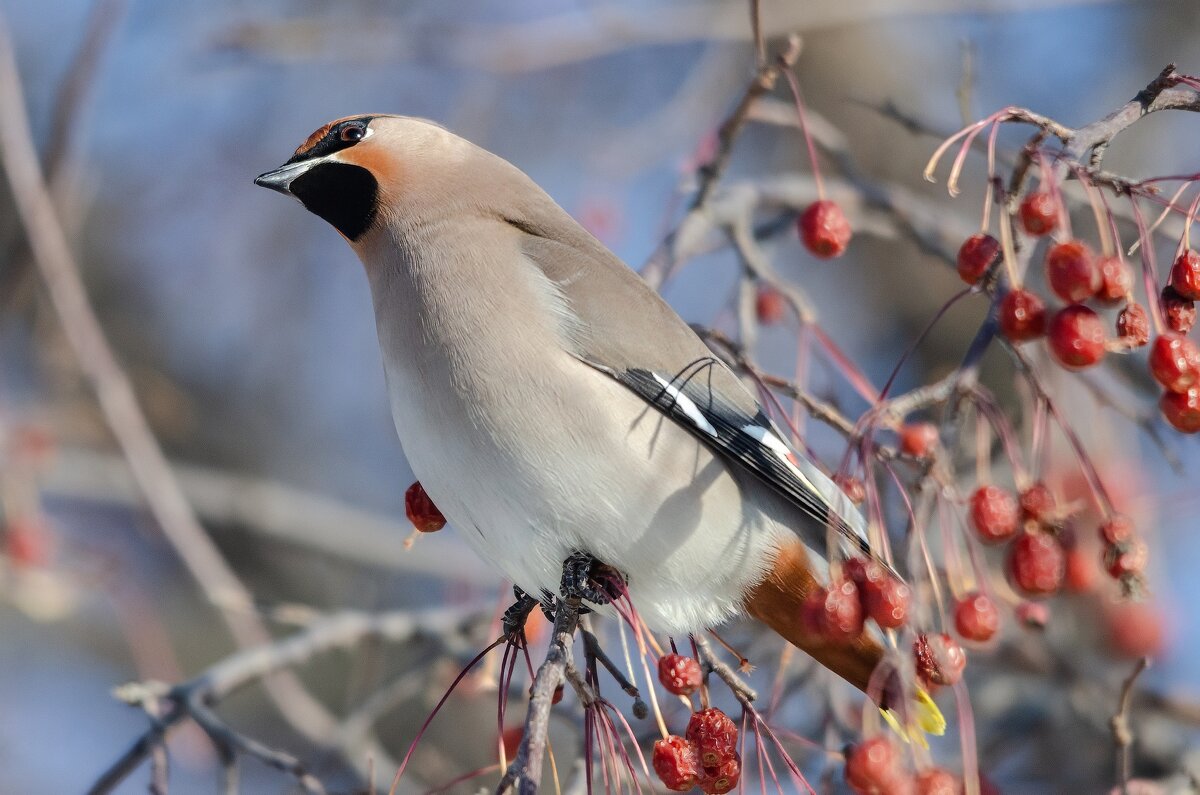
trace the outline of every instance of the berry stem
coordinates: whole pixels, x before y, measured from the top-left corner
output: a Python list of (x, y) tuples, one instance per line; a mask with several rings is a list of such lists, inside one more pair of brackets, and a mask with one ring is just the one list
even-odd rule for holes
[(806, 108), (801, 94), (800, 87), (790, 64), (781, 62), (780, 71), (784, 76), (789, 86), (794, 102), (798, 122), (805, 141), (812, 169), (818, 200), (825, 200), (825, 195), (824, 185), (817, 158), (816, 149), (807, 123)]
[(1013, 232), (1012, 228), (1013, 216), (1007, 211), (1002, 214), (999, 224), (999, 229), (1003, 262), (1010, 289), (1018, 289), (1021, 285), (1021, 281), (1018, 277), (1016, 270), (1016, 255), (1013, 240)]
[(1153, 239), (1151, 233), (1147, 230), (1144, 217), (1135, 196), (1130, 195), (1129, 200), (1131, 208), (1139, 234), (1139, 243), (1141, 243), (1141, 254), (1143, 277), (1143, 283), (1148, 303), (1152, 304), (1153, 311), (1149, 312), (1157, 335), (1162, 335), (1164, 331), (1165, 319), (1165, 311), (1160, 293), (1156, 288), (1158, 280), (1155, 272)]

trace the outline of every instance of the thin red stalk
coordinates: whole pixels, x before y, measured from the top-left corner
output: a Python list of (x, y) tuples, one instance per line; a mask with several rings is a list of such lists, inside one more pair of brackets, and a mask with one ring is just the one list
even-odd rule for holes
[(449, 790), (457, 785), (473, 779), (499, 770), (500, 765), (497, 763), (461, 775), (442, 785), (427, 791), (423, 795), (438, 795)]
[(903, 366), (910, 357), (951, 307), (964, 297), (972, 293), (974, 288), (969, 287), (960, 291), (953, 296), (936, 312), (934, 316), (905, 352), (891, 373), (880, 394), (881, 400), (886, 398)]
[(1154, 323), (1156, 333), (1162, 335), (1165, 323), (1165, 312), (1160, 294), (1157, 288), (1158, 279), (1155, 268), (1153, 244), (1153, 236), (1147, 231), (1145, 221), (1140, 208), (1135, 198), (1130, 195), (1129, 200), (1141, 242), (1140, 251), (1143, 268), (1143, 283), (1147, 296), (1147, 300), (1152, 306), (1151, 317)]
[(873, 405), (880, 399), (879, 394), (867, 378), (845, 354), (824, 332), (817, 324), (811, 324), (811, 331), (846, 380), (864, 400)]
[(979, 769), (973, 715), (965, 682), (961, 680), (953, 685), (960, 729), (960, 739), (964, 780), (967, 793), (978, 793)]
[(824, 200), (825, 196), (824, 184), (821, 176), (815, 146), (808, 127), (805, 106), (797, 79), (789, 66), (780, 70), (786, 78), (794, 100), (798, 120), (806, 145), (813, 172), (814, 180), (819, 200)]

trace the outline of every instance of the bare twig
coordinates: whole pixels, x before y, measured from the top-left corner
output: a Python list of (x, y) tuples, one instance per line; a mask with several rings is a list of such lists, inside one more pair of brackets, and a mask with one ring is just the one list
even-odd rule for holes
[(1150, 664), (1149, 657), (1142, 657), (1137, 662), (1134, 669), (1124, 681), (1119, 700), (1118, 710), (1111, 721), (1111, 729), (1117, 754), (1117, 781), (1123, 795), (1128, 795), (1128, 786), (1132, 773), (1132, 747), (1134, 736), (1129, 724), (1128, 716), (1134, 687), (1137, 679)]

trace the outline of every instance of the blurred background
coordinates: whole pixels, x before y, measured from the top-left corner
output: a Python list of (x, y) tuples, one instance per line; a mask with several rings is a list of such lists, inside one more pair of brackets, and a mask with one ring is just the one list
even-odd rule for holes
[[(0, 0), (14, 46), (33, 129), (96, 311), (194, 507), (264, 612), (497, 605), (503, 586), (448, 530), (405, 545), (404, 490), (413, 479), (392, 431), (365, 277), (333, 229), (252, 183), (327, 120), (355, 113), (388, 112), (429, 117), (517, 164), (635, 269), (646, 263), (688, 199), (696, 165), (711, 154), (714, 131), (754, 71), (749, 19), (743, 0), (412, 1), (222, 0)], [(147, 728), (146, 715), (112, 697), (112, 688), (131, 680), (181, 681), (234, 651), (233, 641), (146, 511), (51, 311), (5, 186), (0, 195), (0, 474), (9, 529), (0, 576), (0, 793), (81, 792)], [(965, 235), (976, 224), (983, 187), (977, 170), (957, 202), (919, 177), (937, 139), (906, 128), (878, 110), (889, 105), (942, 134), (1007, 104), (1026, 106), (1074, 126), (1100, 117), (1129, 98), (1171, 61), (1200, 73), (1200, 8), (1195, 1), (776, 0), (763, 3), (763, 24), (773, 47), (792, 30), (804, 36), (797, 71), (809, 106), (840, 132), (863, 175), (910, 190)], [(1098, 648), (1091, 689), (1063, 694), (1049, 711), (1002, 709), (983, 767), (1004, 792), (1096, 791), (1111, 780), (1111, 751), (1103, 723), (1084, 735), (1067, 711), (1112, 713), (1127, 657), (1157, 653), (1142, 685), (1183, 705), (1175, 722), (1138, 724), (1155, 753), (1139, 756), (1139, 773), (1155, 778), (1200, 768), (1186, 724), (1200, 713), (1195, 561), (1200, 560), (1200, 455), (1194, 439), (1169, 438), (1179, 471), (1134, 426), (1080, 402), (1080, 423), (1106, 477), (1150, 527), (1152, 601), (1113, 618), (1108, 605), (1066, 605), (1066, 648)], [(879, 385), (934, 312), (960, 287), (952, 269), (895, 235), (864, 235), (835, 263), (817, 263), (787, 234), (770, 244), (775, 268), (814, 296), (826, 330)], [(1200, 169), (1200, 119), (1159, 113), (1116, 141), (1106, 167), (1130, 177)], [(364, 658), (339, 652), (306, 670), (305, 679), (334, 711), (349, 709), (390, 672), (425, 663), (419, 643)], [(296, 735), (253, 688), (222, 705), (222, 715), (248, 734), (292, 750), (344, 792), (359, 781), (344, 760)], [(726, 251), (694, 260), (666, 287), (667, 298), (691, 322), (719, 318), (738, 278), (734, 258)], [(737, 144), (727, 183), (809, 168), (795, 129), (753, 123)], [(901, 375), (903, 389), (929, 381), (955, 366), (986, 308), (982, 303), (954, 309)], [(173, 743), (172, 793), (214, 792), (219, 764), (202, 734), (189, 729)], [(433, 744), (454, 748), (475, 709), (494, 729), (495, 695), (464, 699)], [(413, 697), (379, 732), (392, 756), (402, 755), (427, 701)], [(785, 374), (794, 367), (793, 333), (776, 326), (762, 331), (761, 361)], [(290, 779), (249, 760), (241, 773), (244, 792), (289, 792)], [(1090, 746), (1075, 779), (1062, 777), (1063, 750)], [(846, 388), (829, 384), (827, 393), (853, 415), (864, 409)], [(814, 429), (812, 444), (836, 463), (838, 439)], [(1012, 739), (1044, 730), (1058, 739), (1039, 748)], [(1147, 405), (1153, 393), (1134, 378), (1126, 390)], [(119, 792), (145, 791), (143, 768)]]

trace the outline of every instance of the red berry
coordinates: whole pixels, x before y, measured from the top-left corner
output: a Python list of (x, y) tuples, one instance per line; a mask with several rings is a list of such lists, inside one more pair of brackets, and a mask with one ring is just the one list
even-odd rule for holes
[(658, 675), (661, 683), (665, 689), (676, 695), (689, 695), (694, 692), (701, 686), (702, 674), (699, 663), (692, 657), (673, 653), (665, 655), (658, 660)]
[(857, 587), (852, 580), (845, 579), (831, 584), (830, 588), (818, 588), (809, 594), (805, 602), (803, 618), (808, 629), (832, 641), (848, 641), (859, 637), (862, 633), (864, 617), (862, 601)]
[(1183, 298), (1194, 301), (1200, 298), (1200, 254), (1190, 249), (1186, 249), (1175, 259), (1170, 273), (1169, 284)]
[(703, 776), (698, 780), (698, 785), (702, 792), (712, 795), (723, 795), (733, 790), (737, 785), (740, 778), (741, 766), (741, 757), (735, 752), (721, 759), (717, 765), (704, 767)]
[(1124, 576), (1141, 574), (1144, 570), (1148, 560), (1148, 548), (1143, 540), (1136, 538), (1110, 546), (1105, 550), (1104, 559), (1105, 565), (1110, 575), (1114, 578), (1119, 579)]
[(1183, 392), (1200, 382), (1200, 350), (1190, 339), (1174, 332), (1166, 332), (1153, 341), (1149, 356), (1149, 367), (1154, 378), (1170, 392)]
[(909, 455), (920, 457), (928, 456), (935, 448), (939, 439), (939, 434), (936, 426), (929, 422), (906, 423), (899, 431), (901, 451)]
[(1024, 601), (1018, 605), (1015, 612), (1018, 620), (1027, 627), (1035, 629), (1043, 629), (1048, 624), (1050, 617), (1049, 608), (1044, 603), (1029, 601)]
[(958, 273), (964, 282), (972, 285), (978, 282), (997, 259), (1001, 249), (1000, 242), (990, 235), (982, 232), (971, 235), (965, 240), (958, 251), (957, 260), (957, 267)]
[(1091, 251), (1082, 241), (1070, 240), (1053, 246), (1049, 249), (1046, 260), (1047, 278), (1052, 289), (1060, 298), (1071, 303), (1079, 303), (1094, 297), (1102, 286), (1102, 277)]
[(1066, 549), (1065, 570), (1065, 585), (1067, 590), (1077, 593), (1086, 593), (1091, 591), (1096, 585), (1098, 570), (1094, 556), (1086, 552), (1078, 546)]
[(1010, 548), (1007, 563), (1009, 576), (1015, 587), (1026, 595), (1046, 595), (1056, 593), (1061, 586), (1065, 575), (1065, 553), (1057, 537), (1047, 533), (1024, 533), (1015, 540)]
[(1104, 621), (1107, 626), (1108, 642), (1113, 651), (1120, 656), (1131, 658), (1160, 655), (1166, 646), (1166, 628), (1163, 614), (1157, 606), (1145, 602), (1126, 601), (1108, 604), (1104, 612)]
[(980, 592), (969, 592), (957, 603), (955, 611), (955, 626), (959, 634), (967, 640), (985, 642), (991, 639), (998, 630), (1000, 621), (999, 611), (992, 600)]
[(902, 756), (898, 749), (883, 736), (866, 740), (855, 747), (847, 754), (845, 770), (846, 781), (853, 790), (861, 795), (885, 795), (901, 785), (906, 777), (906, 773), (901, 766)]
[(832, 479), (851, 501), (856, 504), (861, 504), (865, 499), (866, 495), (864, 482), (856, 476), (836, 474)]
[(766, 284), (760, 284), (757, 289), (755, 303), (756, 315), (759, 322), (765, 325), (773, 325), (782, 321), (786, 315), (787, 305), (783, 295), (775, 288)]
[(1101, 277), (1101, 286), (1097, 295), (1099, 300), (1109, 303), (1117, 303), (1128, 298), (1131, 294), (1133, 283), (1133, 276), (1127, 264), (1119, 256), (1112, 255), (1099, 258), (1097, 264)]
[(983, 542), (992, 543), (1002, 541), (1012, 536), (1018, 529), (1020, 516), (1018, 502), (1010, 492), (994, 485), (986, 485), (977, 489), (971, 497), (970, 512), (972, 523)]
[(1195, 433), (1200, 432), (1200, 387), (1191, 387), (1185, 392), (1165, 392), (1162, 396), (1159, 403), (1160, 411), (1166, 420), (1175, 428), (1184, 433)]
[(503, 730), (501, 736), (501, 740), (506, 758), (512, 760), (518, 752), (520, 743), (523, 737), (523, 726), (513, 726)]
[(1119, 514), (1115, 514), (1099, 527), (1099, 533), (1102, 540), (1109, 545), (1122, 543), (1133, 538), (1135, 531), (1134, 523), (1129, 517)]
[(1141, 347), (1148, 343), (1150, 338), (1150, 326), (1149, 319), (1145, 310), (1140, 304), (1130, 302), (1118, 315), (1116, 326), (1117, 333), (1120, 340), (1130, 347)]
[(1060, 310), (1052, 316), (1048, 326), (1047, 338), (1051, 352), (1060, 363), (1069, 368), (1083, 368), (1096, 364), (1103, 358), (1105, 351), (1105, 335), (1102, 321), (1094, 311), (1084, 305), (1074, 304)]
[(917, 676), (928, 685), (953, 685), (961, 679), (966, 663), (966, 656), (961, 646), (949, 634), (939, 633), (929, 635), (923, 634), (919, 635), (913, 645)]
[(1019, 216), (1023, 227), (1027, 234), (1036, 237), (1047, 235), (1057, 228), (1059, 220), (1059, 208), (1058, 203), (1048, 191), (1041, 191), (1028, 194), (1019, 205)]
[(405, 496), (405, 506), (406, 514), (409, 520), (419, 532), (426, 533), (438, 531), (445, 526), (446, 520), (433, 502), (429, 497), (419, 482), (415, 482), (407, 490)]
[(1173, 331), (1183, 334), (1188, 333), (1195, 324), (1197, 317), (1197, 311), (1193, 301), (1178, 294), (1169, 284), (1161, 293), (1162, 305), (1168, 327)]
[(851, 238), (852, 232), (850, 225), (838, 204), (829, 200), (820, 200), (811, 204), (801, 215), (798, 222), (799, 233), (804, 246), (818, 258), (827, 259), (839, 256), (844, 252)]
[(1022, 517), (1043, 524), (1050, 524), (1055, 517), (1056, 501), (1053, 494), (1043, 482), (1037, 482), (1021, 492), (1019, 499)]
[(930, 768), (919, 774), (916, 780), (916, 790), (915, 795), (962, 795), (962, 786), (960, 780), (947, 771), (939, 768)]
[(4, 551), (15, 568), (35, 567), (47, 565), (53, 555), (55, 544), (55, 537), (49, 524), (36, 518), (15, 518), (10, 520), (3, 534)]
[(738, 732), (736, 724), (719, 708), (711, 707), (694, 713), (690, 719), (685, 733), (687, 740), (694, 744), (701, 766), (707, 768), (717, 766), (726, 758), (735, 754)]
[[(860, 589), (864, 595), (864, 605), (867, 613), (882, 629), (895, 629), (903, 626), (907, 619), (911, 594), (911, 590), (905, 583), (885, 573), (882, 577), (868, 580)], [(879, 564), (870, 564), (881, 570)]]
[(660, 780), (669, 790), (683, 792), (693, 788), (701, 774), (701, 770), (695, 749), (692, 743), (679, 736), (671, 735), (654, 743), (652, 757), (652, 765)]
[(1002, 299), (998, 311), (998, 319), (1000, 330), (1004, 337), (1015, 343), (1023, 342), (1040, 337), (1045, 333), (1046, 315), (1044, 304), (1036, 294), (1024, 289), (1019, 288), (1008, 291)]

